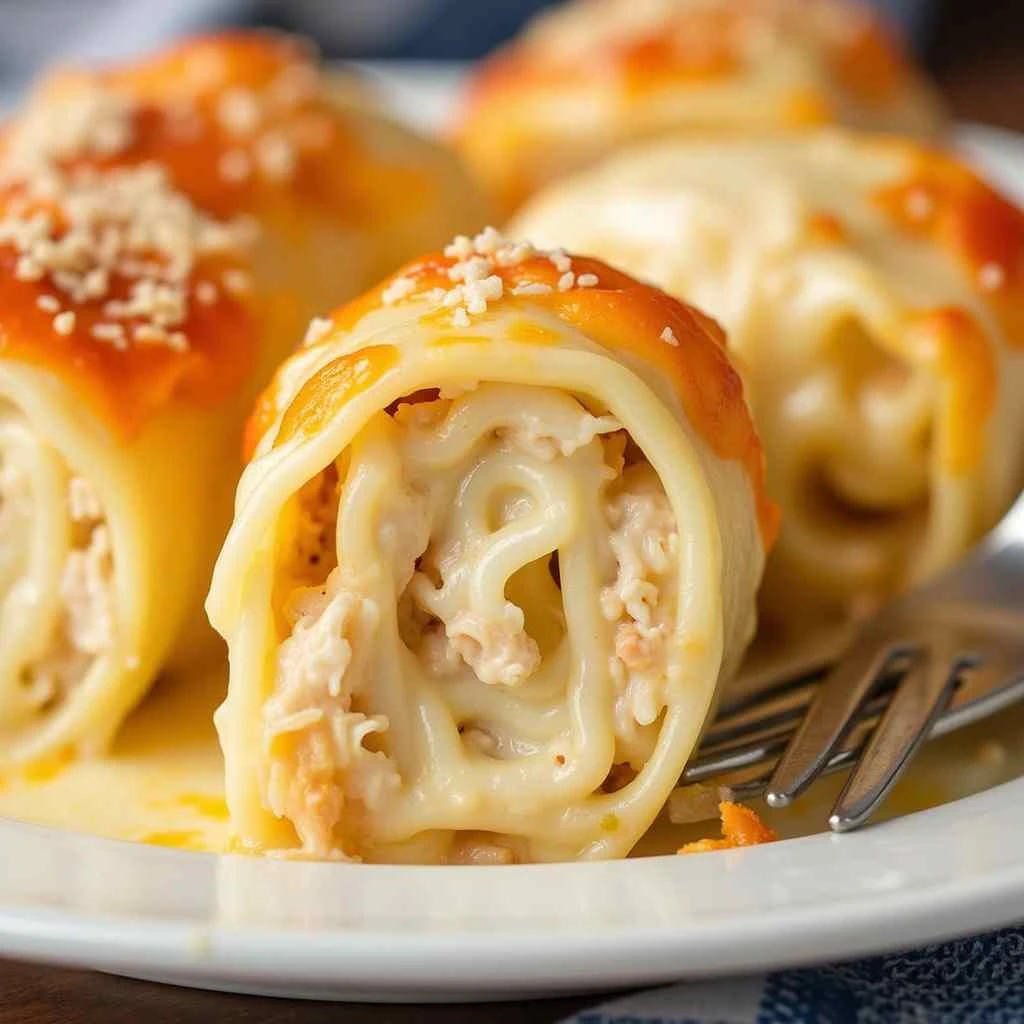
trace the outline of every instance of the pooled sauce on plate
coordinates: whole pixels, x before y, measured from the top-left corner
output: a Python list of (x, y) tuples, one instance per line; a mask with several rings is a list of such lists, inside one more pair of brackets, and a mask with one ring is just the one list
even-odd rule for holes
[(211, 717), (226, 688), (226, 667), (220, 666), (162, 679), (125, 724), (106, 756), (72, 761), (50, 760), (0, 774), (0, 816), (113, 838), (149, 842), (157, 845), (218, 852), (228, 848), (231, 832), (223, 791), (223, 763)]
[[(223, 793), (223, 764), (211, 713), (224, 695), (226, 669), (220, 666), (163, 679), (129, 719), (107, 755), (91, 760), (65, 761), (51, 760), (0, 775), (0, 816), (113, 838), (189, 850), (223, 852), (231, 848), (231, 829)], [(1004, 711), (996, 720), (983, 721), (927, 745), (886, 801), (878, 820), (892, 818), (961, 798), (1024, 774), (1024, 752), (1018, 739), (1024, 731), (1024, 705)], [(758, 800), (750, 805), (782, 839), (821, 832), (845, 776), (838, 774), (818, 783), (809, 795), (785, 811), (773, 811)], [(718, 834), (717, 820), (674, 826), (664, 813), (634, 850), (635, 857), (674, 853), (683, 843)]]

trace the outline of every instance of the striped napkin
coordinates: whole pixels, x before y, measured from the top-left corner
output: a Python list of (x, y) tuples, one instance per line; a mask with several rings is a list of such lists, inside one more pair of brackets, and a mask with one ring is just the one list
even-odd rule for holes
[(1024, 1020), (1024, 926), (928, 947), (911, 952), (832, 965), (741, 978), (689, 983), (638, 992), (578, 1013), (564, 1024), (1022, 1024)]

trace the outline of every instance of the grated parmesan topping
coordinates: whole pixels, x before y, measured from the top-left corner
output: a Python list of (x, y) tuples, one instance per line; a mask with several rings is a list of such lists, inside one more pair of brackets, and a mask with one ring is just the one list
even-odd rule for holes
[(934, 211), (935, 205), (934, 200), (928, 192), (920, 188), (915, 188), (906, 195), (905, 208), (908, 215), (914, 220), (926, 220)]
[[(444, 256), (455, 261), (446, 273), (453, 286), (448, 289), (432, 289), (424, 294), (428, 299), (452, 310), (452, 324), (458, 327), (469, 327), (470, 317), (486, 313), (490, 303), (500, 300), (505, 293), (504, 281), (497, 270), (519, 265), (534, 258), (547, 258), (560, 275), (557, 287), (563, 293), (575, 287), (596, 287), (599, 282), (597, 275), (588, 272), (577, 277), (572, 268), (572, 258), (562, 249), (545, 250), (537, 248), (529, 242), (507, 239), (493, 227), (488, 227), (475, 236), (459, 235), (443, 249)], [(413, 277), (403, 276), (394, 279), (382, 293), (382, 302), (386, 305), (393, 305), (416, 293), (419, 285)], [(514, 296), (544, 295), (553, 293), (553, 287), (543, 282), (525, 282), (510, 288), (510, 294)]]
[(982, 289), (986, 291), (997, 291), (1005, 284), (1006, 274), (1004, 269), (1000, 264), (989, 262), (982, 265), (978, 272), (978, 282)]
[(398, 277), (382, 292), (382, 301), (387, 305), (392, 305), (411, 294), (415, 291), (416, 287), (415, 281), (411, 278), (407, 277)]
[(328, 333), (333, 328), (333, 321), (327, 318), (314, 317), (309, 324), (305, 335), (302, 344), (307, 346), (314, 344)]
[(306, 148), (323, 148), (329, 144), (333, 129), (331, 121), (321, 114), (300, 109), (319, 94), (317, 71), (303, 62), (283, 68), (263, 91), (240, 88), (229, 89), (220, 97), (216, 109), (217, 122), (236, 145), (222, 156), (218, 169), (222, 179), (230, 183), (243, 183), (257, 173), (271, 181), (282, 181), (291, 178), (296, 172), (300, 150)]
[(510, 293), (515, 296), (528, 295), (537, 295), (550, 294), (553, 290), (551, 286), (541, 282), (528, 282), (514, 286)]
[[(0, 187), (7, 196), (0, 218), (0, 243), (12, 246), (16, 255), (14, 274), (21, 281), (48, 281), (48, 292), (37, 299), (38, 308), (51, 315), (53, 332), (67, 337), (77, 329), (75, 305), (102, 301), (102, 319), (88, 331), (94, 340), (124, 350), (133, 343), (187, 350), (188, 338), (180, 329), (187, 321), (190, 299), (209, 306), (218, 300), (218, 286), (211, 281), (189, 282), (197, 261), (204, 257), (238, 253), (252, 241), (252, 218), (218, 221), (197, 207), (171, 181), (166, 168), (152, 161), (128, 167), (71, 166), (77, 161), (117, 158), (136, 143), (137, 104), (83, 75), (37, 98), (10, 127), (0, 159)], [(223, 181), (241, 185), (257, 173), (272, 182), (290, 178), (296, 170), (299, 147), (327, 145), (334, 129), (325, 115), (298, 109), (319, 92), (316, 71), (303, 64), (284, 68), (264, 90), (228, 89), (217, 100), (213, 116), (232, 144), (219, 158), (216, 169)], [(162, 112), (173, 137), (195, 137), (204, 129), (196, 107), (189, 103), (169, 106)], [(238, 268), (225, 270), (219, 282), (228, 293), (246, 292), (251, 282)]]
[(52, 322), (53, 329), (58, 335), (67, 336), (73, 333), (76, 325), (76, 314), (71, 311), (65, 311), (55, 316)]
[(31, 104), (11, 128), (4, 154), (5, 169), (26, 177), (45, 165), (81, 156), (106, 157), (117, 155), (131, 144), (133, 137), (133, 109), (127, 99), (102, 88), (99, 84), (84, 77), (55, 102), (45, 101)]
[[(65, 162), (87, 157), (116, 157), (134, 142), (133, 107), (127, 99), (105, 91), (96, 84), (85, 82), (70, 95), (33, 103), (14, 127), (0, 166), (0, 184), (10, 193), (0, 221), (0, 243), (11, 245), (16, 252), (15, 277), (26, 282), (47, 279), (52, 290), (37, 300), (38, 307), (53, 315), (52, 330), (65, 337), (75, 331), (77, 318), (71, 306), (103, 299), (103, 320), (91, 326), (90, 334), (96, 340), (124, 350), (130, 341), (187, 349), (186, 335), (177, 330), (188, 316), (188, 280), (199, 257), (236, 251), (250, 239), (249, 225), (218, 222), (200, 210), (170, 182), (166, 169), (152, 162), (130, 167), (68, 167)], [(128, 281), (127, 295), (113, 292), (116, 278)]]
[(245, 271), (238, 268), (231, 268), (224, 271), (221, 277), (221, 281), (225, 289), (234, 294), (243, 294), (251, 288), (251, 280), (249, 276)]
[(261, 171), (267, 178), (280, 181), (289, 179), (294, 173), (297, 162), (297, 154), (294, 146), (287, 136), (279, 132), (268, 132), (255, 143), (256, 162)]
[(226, 91), (221, 97), (217, 106), (217, 118), (222, 127), (230, 134), (236, 136), (246, 136), (256, 131), (262, 120), (262, 109), (258, 98), (250, 89), (234, 88)]

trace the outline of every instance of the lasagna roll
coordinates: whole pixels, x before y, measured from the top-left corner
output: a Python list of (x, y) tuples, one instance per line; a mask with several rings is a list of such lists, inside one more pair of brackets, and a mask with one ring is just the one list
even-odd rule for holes
[(1024, 214), (951, 157), (916, 144), (827, 133), (816, 138), (655, 144), (610, 161), (602, 168), (556, 186), (522, 213), (518, 228), (597, 254), (704, 307), (725, 323), (768, 454), (770, 488), (783, 507), (783, 532), (768, 568), (763, 613), (777, 621), (844, 620), (952, 563), (1003, 512), (1021, 487), (1024, 458)]
[(0, 760), (22, 761), (101, 745), (202, 616), (202, 604), (217, 549), (228, 527), (244, 420), (255, 394), (315, 310), (367, 288), (381, 273), (445, 238), (473, 213), (472, 190), (446, 155), (378, 119), (339, 104), (302, 45), (285, 37), (242, 34), (194, 40), (132, 67), (90, 73), (62, 72), (42, 84), (0, 135)]
[(457, 141), (465, 158), (508, 210), (547, 182), (591, 164), (617, 147), (640, 138), (671, 134), (742, 134), (805, 130), (831, 122), (872, 130), (933, 134), (942, 124), (941, 108), (931, 87), (909, 61), (888, 28), (869, 8), (853, 0), (574, 0), (536, 20), (523, 35), (484, 63), (471, 82), (457, 129)]
[(308, 856), (431, 862), (504, 862), (624, 856), (654, 820), (695, 746), (719, 683), (734, 670), (754, 629), (754, 596), (775, 517), (763, 490), (761, 449), (717, 325), (681, 303), (600, 263), (505, 240), (491, 229), (408, 266), (363, 299), (314, 324), (307, 344), (284, 363), (254, 414), (250, 436), (256, 453), (240, 481), (235, 520), (218, 562), (207, 609), (230, 649), (229, 695), (215, 716), (226, 760), (228, 806), (241, 840), (251, 847)]

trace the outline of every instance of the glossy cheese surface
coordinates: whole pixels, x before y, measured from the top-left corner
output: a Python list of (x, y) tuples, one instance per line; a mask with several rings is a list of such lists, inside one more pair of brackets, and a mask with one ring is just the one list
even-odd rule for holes
[(1005, 512), (1024, 480), (1024, 408), (1016, 398), (1024, 372), (1024, 213), (953, 154), (923, 143), (833, 129), (812, 136), (703, 140), (670, 139), (637, 147), (543, 191), (521, 211), (509, 230), (593, 253), (701, 307), (724, 324), (768, 454), (768, 485), (783, 509), (783, 532), (762, 593), (766, 611), (802, 627), (819, 613), (862, 614), (888, 595), (950, 564)]
[[(777, 512), (765, 492), (763, 452), (744, 399), (742, 384), (727, 355), (722, 328), (698, 310), (593, 258), (573, 256), (572, 284), (547, 256), (533, 255), (511, 266), (495, 268), (503, 284), (502, 298), (487, 307), (493, 317), (500, 309), (522, 310), (523, 315), (502, 337), (514, 342), (543, 347), (567, 344), (564, 334), (529, 319), (530, 306), (550, 314), (618, 354), (633, 357), (662, 373), (671, 383), (691, 422), (717, 456), (742, 463), (756, 495), (763, 538), (769, 547), (777, 528)], [(282, 411), (276, 381), (259, 400), (247, 436), (253, 449), (280, 411), (283, 417), (274, 444), (282, 444), (297, 433), (315, 434), (329, 418), (342, 412), (344, 405), (397, 366), (401, 360), (419, 357), (415, 347), (384, 344), (366, 346), (327, 362), (312, 375)], [(454, 256), (438, 253), (410, 263), (365, 296), (336, 312), (307, 346), (308, 350), (335, 345), (344, 332), (359, 330), (371, 314), (413, 302), (453, 284), (449, 272), (457, 261)], [(483, 348), (479, 357), (486, 362), (490, 334), (474, 335), (472, 327), (455, 328), (448, 306), (423, 314), (422, 323), (444, 325), (445, 330), (428, 343), (433, 347), (477, 341)], [(402, 297), (396, 302), (383, 301), (398, 281)]]
[(470, 84), (456, 127), (456, 140), (469, 163), (507, 208), (513, 208), (544, 184), (600, 160), (602, 156), (638, 139), (681, 134), (695, 137), (808, 131), (832, 123), (912, 134), (935, 134), (943, 119), (935, 93), (914, 66), (894, 33), (867, 5), (848, 0), (577, 0), (538, 17), (520, 36), (483, 63)]
[(356, 105), (373, 106), (353, 85), (324, 76), (307, 48), (292, 38), (264, 33), (237, 33), (193, 39), (136, 64), (108, 70), (58, 72), (43, 81), (0, 136), (0, 342), (3, 356), (44, 366), (65, 377), (124, 436), (172, 401), (218, 403), (229, 397), (256, 362), (270, 323), (306, 301), (266, 279), (267, 251), (292, 249), (304, 260), (318, 245), (309, 224), (319, 222), (317, 233), (393, 232), (412, 221), (440, 197), (436, 169), (429, 161), (387, 151)]

